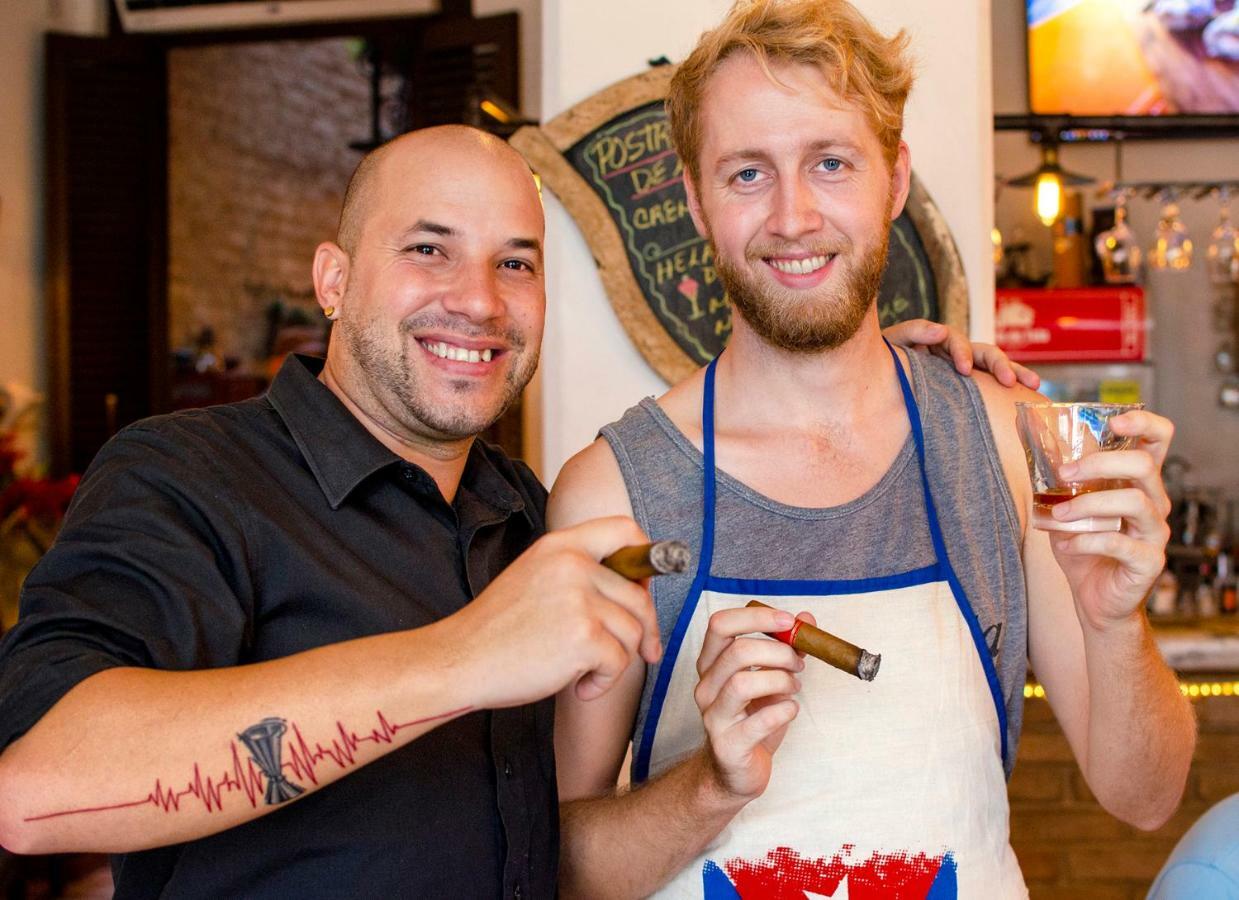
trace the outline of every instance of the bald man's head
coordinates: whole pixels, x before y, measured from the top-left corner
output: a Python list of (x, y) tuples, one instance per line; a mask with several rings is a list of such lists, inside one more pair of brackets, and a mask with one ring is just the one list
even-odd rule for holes
[(523, 158), (504, 141), (486, 132), (465, 125), (446, 125), (423, 129), (398, 136), (368, 153), (353, 172), (346, 189), (335, 241), (350, 257), (354, 255), (366, 222), (383, 183), (388, 162), (398, 157), (403, 159), (423, 152), (429, 159), (443, 153), (484, 154), (512, 166), (515, 177), (527, 177), (533, 185), (532, 176)]

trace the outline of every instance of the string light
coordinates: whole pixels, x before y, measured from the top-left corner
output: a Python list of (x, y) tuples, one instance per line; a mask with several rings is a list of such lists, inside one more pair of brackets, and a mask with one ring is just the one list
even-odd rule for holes
[[(1194, 699), (1225, 696), (1239, 696), (1239, 681), (1207, 682), (1189, 682), (1181, 681), (1179, 685), (1181, 693), (1185, 696)], [(1024, 685), (1023, 693), (1024, 699), (1044, 699), (1046, 695), (1043, 685), (1036, 683)]]

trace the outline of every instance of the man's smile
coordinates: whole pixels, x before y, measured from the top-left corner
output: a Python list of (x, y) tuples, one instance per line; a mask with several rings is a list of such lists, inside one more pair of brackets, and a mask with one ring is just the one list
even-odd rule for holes
[(835, 254), (826, 254), (802, 258), (771, 257), (766, 259), (767, 263), (777, 270), (786, 274), (799, 275), (811, 274), (823, 268), (834, 258)]
[(435, 340), (419, 339), (419, 344), (429, 353), (441, 359), (470, 363), (489, 363), (495, 355), (503, 353), (502, 348), (492, 347), (467, 347), (441, 340)]

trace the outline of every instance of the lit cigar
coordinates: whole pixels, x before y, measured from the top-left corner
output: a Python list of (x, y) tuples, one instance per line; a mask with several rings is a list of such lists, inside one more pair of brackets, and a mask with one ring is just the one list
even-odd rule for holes
[[(841, 670), (866, 681), (872, 681), (877, 674), (881, 659), (880, 654), (873, 654), (834, 635), (797, 618), (789, 631), (768, 634), (779, 641), (789, 644), (796, 650), (819, 659)], [(746, 606), (772, 608), (756, 600), (751, 600)]]
[(604, 566), (631, 580), (638, 580), (662, 574), (680, 573), (686, 570), (690, 561), (690, 553), (686, 543), (676, 540), (665, 540), (647, 544), (624, 547), (616, 551), (601, 561)]

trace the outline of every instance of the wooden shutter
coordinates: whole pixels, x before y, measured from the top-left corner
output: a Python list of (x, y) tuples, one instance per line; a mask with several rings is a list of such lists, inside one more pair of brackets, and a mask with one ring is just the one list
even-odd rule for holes
[(515, 108), (519, 108), (519, 14), (508, 13), (482, 18), (439, 17), (427, 21), (420, 36), (420, 47), (412, 55), (407, 75), (409, 82), (409, 125), (411, 129), (442, 124), (459, 123), (478, 124), (470, 114), (478, 96), (496, 95)]
[[(166, 385), (166, 165), (167, 127), (166, 54), (151, 41), (46, 36), (48, 293), (51, 387), (52, 463), (56, 472), (82, 471), (113, 429), (159, 410)], [(116, 399), (109, 411), (108, 395)]]

